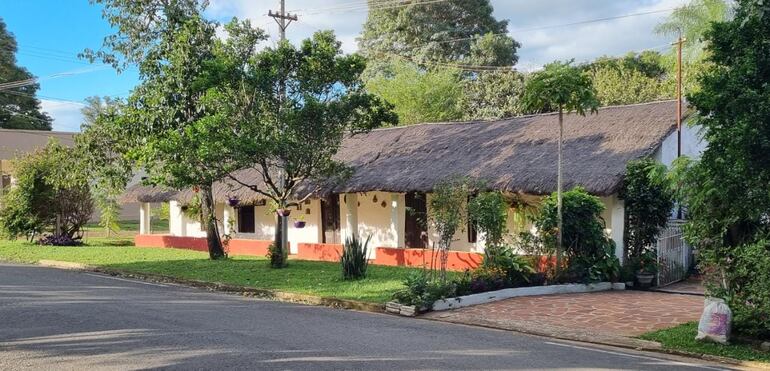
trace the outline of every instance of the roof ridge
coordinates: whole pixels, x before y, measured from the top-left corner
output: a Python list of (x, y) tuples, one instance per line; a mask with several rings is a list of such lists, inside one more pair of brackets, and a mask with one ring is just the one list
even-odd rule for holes
[[(516, 116), (512, 116), (498, 119), (459, 120), (457, 121), (429, 122), (420, 123), (408, 125), (376, 128), (370, 131), (382, 131), (402, 129), (413, 127), (447, 125), (466, 125), (484, 123), (494, 123), (513, 120), (514, 119), (521, 119), (534, 117), (549, 116), (557, 114), (557, 112), (549, 112), (545, 113), (540, 113)], [(667, 99), (654, 101), (621, 105), (616, 105), (600, 107), (596, 110), (603, 110), (623, 108), (640, 106), (658, 104), (671, 102), (675, 102), (675, 99)]]

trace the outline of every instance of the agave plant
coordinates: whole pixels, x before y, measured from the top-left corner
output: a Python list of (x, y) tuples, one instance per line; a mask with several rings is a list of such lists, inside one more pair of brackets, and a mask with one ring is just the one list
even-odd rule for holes
[(371, 235), (363, 242), (358, 236), (354, 236), (346, 238), (340, 260), (344, 280), (360, 279), (365, 277), (368, 266), (368, 245), (371, 239)]

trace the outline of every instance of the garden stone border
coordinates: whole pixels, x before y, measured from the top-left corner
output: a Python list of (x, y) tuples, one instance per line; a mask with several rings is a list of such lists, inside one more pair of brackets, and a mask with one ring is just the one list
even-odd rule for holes
[(515, 297), (532, 296), (561, 294), (582, 293), (615, 290), (625, 290), (625, 284), (621, 283), (600, 282), (589, 284), (572, 284), (511, 288), (468, 295), (454, 298), (442, 299), (435, 302), (432, 307), (433, 311), (440, 311), (453, 309), (498, 301)]

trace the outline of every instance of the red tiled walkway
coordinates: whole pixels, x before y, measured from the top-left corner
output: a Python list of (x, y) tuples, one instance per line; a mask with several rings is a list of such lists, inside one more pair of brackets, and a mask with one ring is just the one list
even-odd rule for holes
[(512, 329), (516, 329), (522, 326), (530, 328), (547, 328), (549, 332), (566, 331), (611, 336), (633, 336), (699, 319), (702, 311), (704, 298), (699, 296), (637, 291), (609, 291), (594, 293), (536, 296), (515, 298), (443, 312), (432, 312), (425, 316), (430, 318), (445, 321)]

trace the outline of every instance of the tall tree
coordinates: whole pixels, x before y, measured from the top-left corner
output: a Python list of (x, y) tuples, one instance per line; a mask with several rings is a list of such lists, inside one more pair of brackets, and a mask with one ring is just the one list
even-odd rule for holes
[(638, 54), (632, 52), (621, 58), (601, 57), (590, 63), (581, 66), (590, 76), (597, 92), (597, 96), (602, 106), (639, 103), (673, 98), (675, 87), (674, 80), (668, 72), (668, 66), (661, 54), (653, 51), (648, 51)]
[[(345, 176), (347, 167), (334, 159), (345, 135), (369, 130), (378, 126), (397, 123), (397, 118), (390, 110), (390, 106), (364, 90), (360, 76), (365, 67), (365, 60), (359, 55), (342, 55), (340, 43), (330, 31), (320, 31), (296, 47), (285, 41), (256, 53), (244, 63), (242, 58), (223, 70), (236, 72), (221, 91), (218, 102), (227, 108), (221, 124), (228, 126), (231, 136), (226, 146), (234, 149), (231, 154), (222, 154), (225, 159), (217, 163), (237, 163), (239, 168), (250, 169), (260, 175), (258, 181), (252, 177), (241, 177), (238, 171), (229, 176), (233, 182), (263, 195), (274, 203), (279, 211), (300, 203), (317, 189), (309, 184), (319, 184), (324, 179)], [(285, 265), (287, 252), (281, 248), (287, 236), (281, 234), (283, 217), (276, 219), (276, 239), (271, 255), (271, 266), (278, 268)], [(239, 42), (239, 37), (233, 37), (227, 42), (248, 46), (250, 42)], [(239, 35), (248, 35), (248, 28), (241, 25)], [(227, 66), (234, 61), (226, 57), (221, 65)]]
[[(41, 111), (40, 101), (34, 97), (40, 85), (31, 80), (35, 78), (30, 72), (16, 64), (17, 43), (13, 35), (8, 30), (4, 22), (0, 17), (0, 128), (13, 129), (50, 130), (52, 119), (46, 113)], [(1, 87), (3, 84), (27, 81), (27, 83), (17, 87)]]
[(369, 12), (361, 35), (358, 40), (361, 53), (371, 62), (366, 76), (378, 74), (390, 57), (395, 57), (422, 64), (448, 63), (480, 64), (498, 66), (509, 66), (515, 64), (518, 59), (516, 51), (520, 44), (507, 35), (507, 20), (498, 21), (492, 16), (493, 8), (488, 0), (450, 0), (446, 1), (414, 0), (402, 2), (397, 6), (393, 6), (386, 0), (368, 0)]
[(455, 120), (461, 118), (463, 114), (459, 104), (463, 96), (460, 72), (454, 69), (448, 68), (425, 70), (412, 63), (398, 61), (391, 66), (390, 77), (379, 76), (366, 81), (366, 88), (370, 92), (393, 104), (400, 124), (405, 125), (427, 122), (435, 122)]
[(535, 73), (527, 83), (522, 100), (523, 105), (527, 110), (542, 112), (552, 110), (558, 111), (559, 136), (558, 141), (557, 186), (557, 205), (558, 229), (556, 250), (557, 266), (557, 273), (561, 266), (561, 254), (563, 249), (562, 216), (562, 173), (563, 119), (564, 112), (573, 112), (583, 116), (588, 112), (596, 112), (599, 104), (594, 87), (589, 76), (578, 68), (571, 65), (572, 62), (553, 62), (540, 71)]
[(477, 73), (464, 79), (460, 88), (462, 92), (457, 108), (462, 114), (462, 118), (467, 120), (482, 119), (490, 120), (516, 116), (524, 113), (520, 100), (523, 93), (525, 82), (525, 75), (516, 71), (485, 71)]
[(770, 208), (770, 193), (766, 190), (770, 179), (770, 8), (766, 2), (758, 0), (739, 0), (734, 19), (720, 23), (714, 23), (706, 35), (708, 60), (711, 65), (700, 78), (701, 90), (687, 98), (699, 112), (699, 123), (703, 128), (704, 137), (708, 145), (699, 162), (688, 166), (681, 189), (687, 207), (689, 220), (686, 230), (687, 238), (699, 247), (699, 256), (711, 272), (718, 271), (717, 283), (709, 286), (710, 294), (727, 300), (733, 311), (737, 328), (761, 336), (770, 336), (770, 299), (767, 289), (770, 285), (770, 224), (767, 219)]
[(120, 154), (128, 152), (120, 131), (113, 127), (108, 119), (119, 112), (122, 102), (109, 97), (102, 97), (94, 96), (86, 98), (87, 105), (80, 110), (84, 120), (81, 124), (81, 132), (75, 136), (76, 147), (82, 168), (88, 168), (91, 180), (89, 183), (94, 202), (100, 213), (100, 224), (108, 234), (119, 231), (119, 214), (121, 209), (118, 198), (123, 194), (127, 183), (133, 174), (131, 162)]
[(192, 187), (199, 190), (202, 213), (201, 221), (207, 233), (207, 241), (210, 258), (215, 259), (225, 256), (216, 219), (212, 188), (214, 182), (224, 177), (231, 169), (215, 166), (209, 161), (213, 153), (225, 150), (221, 142), (221, 114), (210, 105), (207, 97), (221, 85), (215, 59), (216, 24), (201, 18), (206, 3), (193, 0), (160, 1), (148, 0), (91, 0), (103, 5), (104, 16), (117, 31), (105, 38), (102, 51), (85, 50), (86, 57), (110, 63), (120, 70), (131, 64), (138, 64), (140, 81), (124, 106), (111, 112), (109, 118), (111, 130), (122, 133), (126, 156), (148, 172), (149, 183), (179, 189)]
[(703, 58), (703, 52), (705, 47), (705, 43), (704, 35), (714, 22), (722, 22), (728, 19), (732, 16), (732, 11), (727, 1), (723, 0), (691, 0), (690, 2), (674, 10), (668, 18), (656, 26), (655, 31), (656, 33), (674, 38), (681, 36), (687, 39), (687, 41), (683, 48), (684, 60), (689, 63), (696, 62)]

